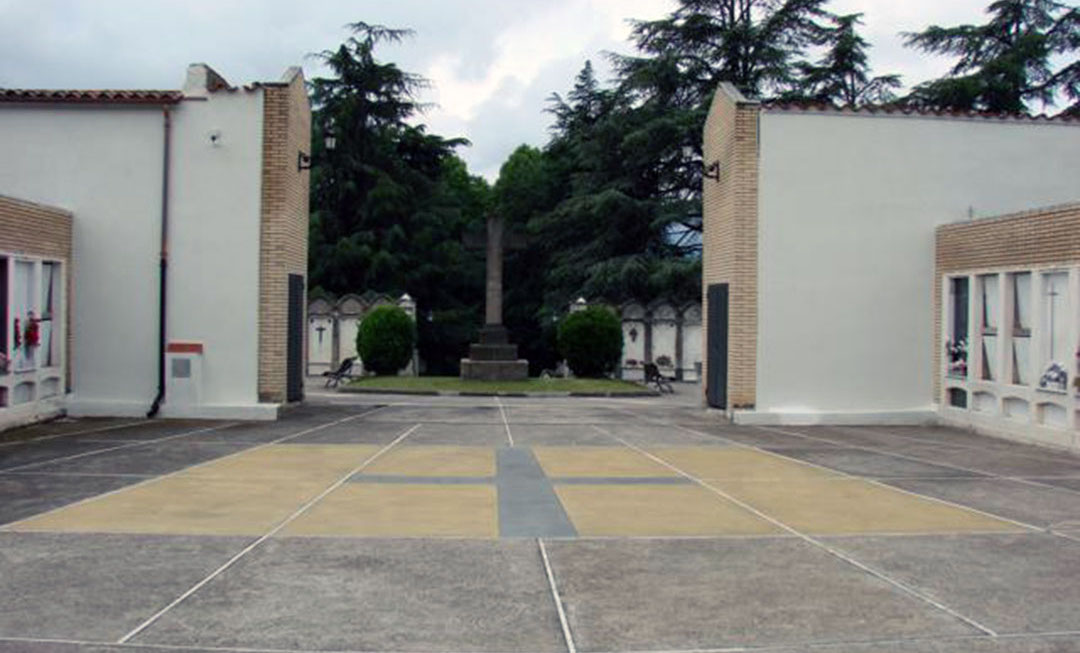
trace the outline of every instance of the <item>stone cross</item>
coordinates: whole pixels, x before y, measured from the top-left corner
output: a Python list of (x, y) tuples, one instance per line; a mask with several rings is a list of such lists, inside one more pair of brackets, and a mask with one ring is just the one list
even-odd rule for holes
[(481, 240), (477, 235), (467, 235), (465, 241), (467, 246), (477, 249), (484, 248), (486, 252), (485, 324), (489, 326), (502, 326), (503, 263), (505, 251), (523, 249), (527, 243), (526, 238), (511, 228), (507, 230), (503, 217), (489, 214), (486, 224), (486, 239)]

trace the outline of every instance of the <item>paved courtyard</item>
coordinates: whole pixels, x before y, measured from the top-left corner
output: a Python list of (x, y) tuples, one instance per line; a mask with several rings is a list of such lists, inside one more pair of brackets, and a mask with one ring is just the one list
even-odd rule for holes
[(733, 427), (691, 406), (658, 399), (396, 398), (321, 396), (275, 423), (109, 420), (63, 421), (31, 428), (28, 441), (0, 444), (0, 651), (254, 650), (304, 651), (725, 651), (1080, 652), (1080, 458), (937, 427)]

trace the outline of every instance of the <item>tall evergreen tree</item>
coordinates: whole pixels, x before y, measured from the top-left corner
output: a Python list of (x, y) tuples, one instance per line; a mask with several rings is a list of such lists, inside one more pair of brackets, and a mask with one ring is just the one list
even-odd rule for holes
[[(411, 122), (422, 108), (415, 96), (426, 84), (421, 78), (375, 58), (374, 51), (379, 43), (401, 41), (410, 32), (355, 22), (352, 37), (335, 50), (319, 55), (333, 75), (312, 80), (314, 123), (309, 281), (313, 291), (337, 294), (372, 290), (396, 295), (407, 292), (417, 300), (420, 317), (420, 349), (434, 369), (454, 366), (478, 321), (482, 298), (483, 260), (463, 248), (462, 233), (486, 215), (489, 189), (482, 179), (470, 176), (453, 150), (467, 141), (428, 134), (424, 126)], [(334, 151), (323, 149), (323, 132), (331, 128), (337, 138)]]
[(797, 91), (792, 96), (853, 108), (861, 105), (888, 102), (897, 99), (893, 91), (901, 86), (900, 76), (896, 75), (872, 76), (867, 54), (869, 44), (857, 31), (857, 26), (862, 24), (860, 13), (830, 17), (831, 25), (823, 29), (820, 44), (828, 49), (816, 64), (800, 64), (801, 73)]
[[(996, 112), (1024, 112), (1037, 103), (1043, 107), (1052, 106), (1061, 98), (1073, 105), (1067, 111), (1080, 113), (1080, 23), (1080, 8), (1054, 0), (996, 0), (986, 9), (991, 19), (985, 24), (948, 27), (932, 26), (921, 32), (905, 34), (907, 45), (929, 53), (953, 55), (959, 57), (948, 76), (919, 85), (906, 100), (913, 104), (936, 109), (974, 110)], [(1054, 65), (1057, 58), (1065, 59), (1061, 65)]]

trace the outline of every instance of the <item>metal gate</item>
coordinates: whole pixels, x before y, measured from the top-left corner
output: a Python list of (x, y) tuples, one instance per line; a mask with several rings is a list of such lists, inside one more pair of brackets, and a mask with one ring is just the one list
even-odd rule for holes
[(710, 407), (726, 409), (727, 405), (728, 339), (729, 305), (729, 288), (727, 283), (708, 285), (707, 348), (707, 364), (708, 376), (706, 382), (707, 403)]
[(288, 402), (300, 401), (304, 398), (303, 385), (303, 348), (305, 283), (302, 275), (290, 274), (288, 278), (288, 315), (287, 338), (287, 356), (286, 363), (287, 381), (286, 398)]

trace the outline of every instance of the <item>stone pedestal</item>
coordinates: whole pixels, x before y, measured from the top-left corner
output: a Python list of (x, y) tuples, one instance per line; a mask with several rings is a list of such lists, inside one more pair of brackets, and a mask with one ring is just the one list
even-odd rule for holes
[(461, 379), (466, 380), (500, 381), (513, 380), (524, 380), (528, 378), (528, 361), (517, 357), (517, 345), (509, 344), (506, 330), (503, 326), (489, 324), (480, 330), (480, 342), (470, 345), (469, 357), (461, 360)]

